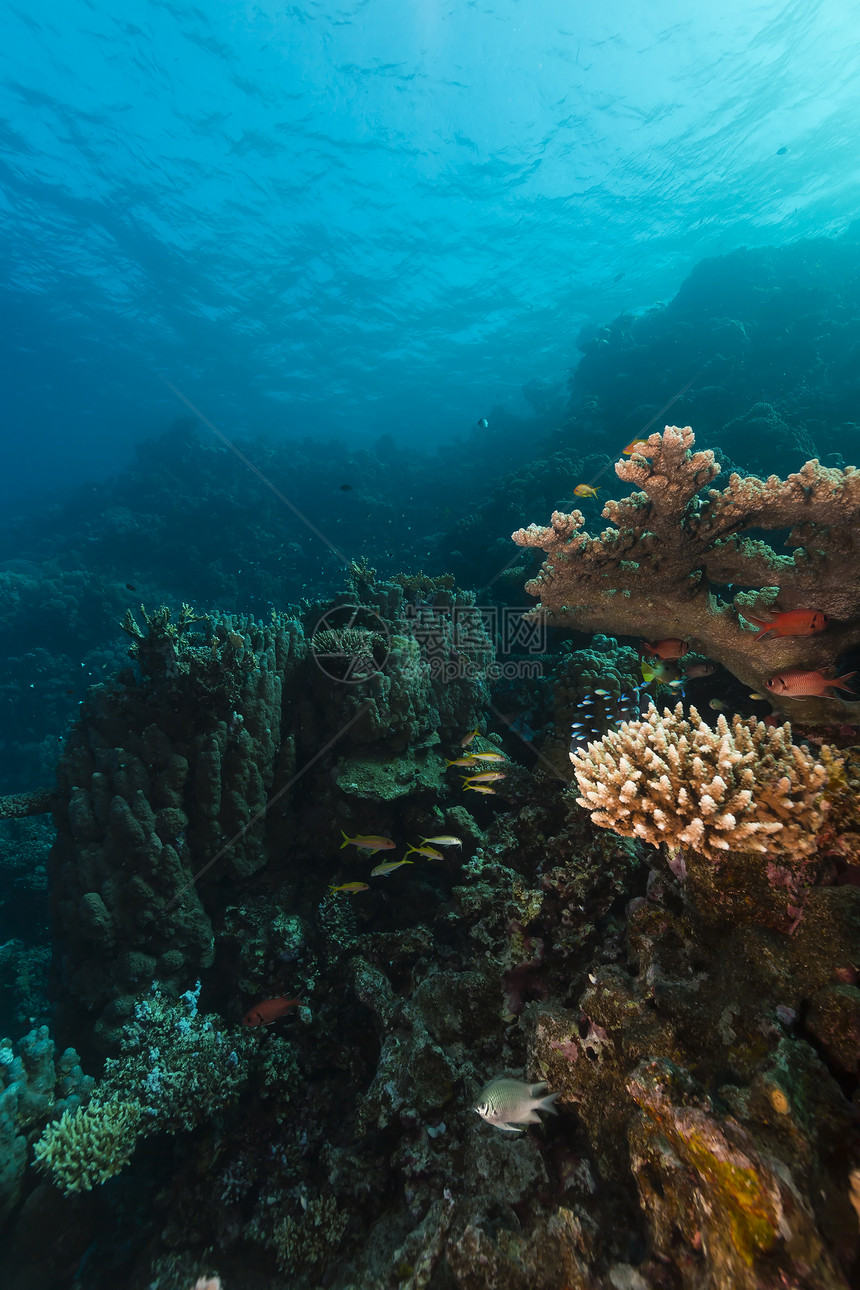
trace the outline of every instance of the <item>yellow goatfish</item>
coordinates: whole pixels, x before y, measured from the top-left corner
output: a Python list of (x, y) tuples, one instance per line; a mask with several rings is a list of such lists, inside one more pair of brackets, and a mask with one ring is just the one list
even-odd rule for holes
[(468, 733), (461, 739), (461, 747), (468, 747), (479, 734), (479, 728), (476, 727), (475, 729)]
[(487, 795), (494, 795), (495, 791), (492, 787), (478, 784), (472, 784), (467, 782), (463, 784), (464, 791), (473, 791)]
[(420, 840), (424, 843), (434, 844), (445, 847), (454, 846), (461, 847), (463, 844), (462, 839), (452, 835), (439, 835), (431, 837), (424, 837)]
[(382, 850), (395, 849), (396, 843), (388, 838), (376, 835), (357, 835), (351, 838), (341, 829), (344, 840), (341, 845), (341, 850), (348, 845), (353, 845), (360, 849), (373, 853)]
[(430, 859), (442, 860), (443, 856), (441, 852), (430, 846), (410, 846), (405, 854), (415, 853)]
[(410, 865), (414, 862), (404, 859), (396, 862), (383, 862), (376, 866), (371, 871), (371, 876), (387, 876), (395, 870), (403, 865)]
[(472, 754), (473, 759), (478, 759), (484, 761), (489, 761), (504, 762), (508, 760), (506, 756), (497, 752), (491, 752), (480, 752)]
[(506, 774), (503, 772), (488, 772), (478, 775), (466, 777), (466, 783), (470, 784), (483, 784), (496, 782), (505, 778)]
[(338, 886), (330, 886), (329, 890), (333, 892), (341, 892), (356, 893), (369, 890), (369, 885), (363, 882), (354, 881), (342, 884)]

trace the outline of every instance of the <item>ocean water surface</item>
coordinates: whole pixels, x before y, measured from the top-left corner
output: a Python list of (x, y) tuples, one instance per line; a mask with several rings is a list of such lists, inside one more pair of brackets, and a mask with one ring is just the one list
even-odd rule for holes
[(143, 1), (105, 6), (46, 2), (32, 8), (5, 6), (2, 64), (2, 260), (7, 494), (104, 473), (128, 459), (129, 445), (169, 422), (178, 406), (159, 378), (168, 377), (226, 432), (306, 433), (358, 441), (389, 432), (398, 442), (424, 445), (455, 437), (496, 406), (528, 411), (523, 386), (564, 387), (581, 324), (669, 299), (701, 256), (843, 229), (856, 215), (858, 181), (856, 15), (836, 0), (698, 5), (669, 0), (640, 9), (628, 4), (395, 2), (188, 5)]

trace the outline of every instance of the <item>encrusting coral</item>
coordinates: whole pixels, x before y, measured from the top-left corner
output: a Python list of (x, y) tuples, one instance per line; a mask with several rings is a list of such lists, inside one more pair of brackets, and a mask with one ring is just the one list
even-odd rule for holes
[[(662, 434), (653, 433), (639, 452), (615, 465), (616, 476), (642, 490), (605, 505), (601, 516), (615, 525), (594, 536), (583, 530), (583, 512), (554, 513), (549, 527), (532, 525), (511, 535), (520, 546), (543, 549), (548, 558), (525, 590), (541, 599), (537, 610), (552, 625), (655, 639), (678, 636), (746, 683), (764, 694), (768, 680), (786, 669), (812, 670), (831, 666), (839, 654), (860, 643), (860, 587), (855, 576), (860, 546), (860, 472), (855, 468), (829, 469), (812, 460), (786, 479), (731, 476), (727, 488), (702, 492), (720, 473), (712, 451), (693, 451), (694, 435), (690, 427), (667, 426)], [(782, 608), (816, 609), (832, 620), (823, 634), (758, 641), (742, 616), (774, 606), (778, 592)], [(851, 711), (841, 698), (811, 696), (792, 700), (792, 712), (806, 721), (833, 721)], [(743, 536), (747, 529), (790, 530), (786, 543), (794, 554), (781, 554), (766, 542)], [(732, 592), (733, 587), (756, 588), (760, 591)]]
[(721, 713), (713, 730), (692, 706), (687, 720), (680, 702), (673, 713), (665, 708), (661, 716), (652, 704), (643, 720), (627, 722), (581, 752), (570, 754), (581, 795), (576, 801), (591, 811), (592, 821), (625, 837), (638, 837), (656, 847), (664, 842), (673, 848), (683, 844), (717, 862), (731, 849), (794, 858), (814, 853), (828, 806), (821, 794), (836, 764), (824, 765), (803, 748), (792, 743), (790, 725), (775, 728), (735, 715), (730, 724)]

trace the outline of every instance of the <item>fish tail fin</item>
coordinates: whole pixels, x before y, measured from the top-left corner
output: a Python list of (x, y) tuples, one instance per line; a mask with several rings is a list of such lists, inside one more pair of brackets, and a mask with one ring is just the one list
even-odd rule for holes
[(556, 1100), (560, 1094), (559, 1092), (554, 1092), (541, 1099), (537, 1109), (551, 1113), (558, 1114), (558, 1109), (555, 1105)]
[(843, 684), (858, 674), (856, 671), (852, 671), (827, 683), (833, 687), (837, 687), (846, 690), (850, 693), (854, 693), (850, 686)]
[(774, 629), (773, 621), (760, 618), (748, 613), (744, 612), (743, 616), (751, 623), (755, 626), (761, 629), (756, 635), (754, 639), (757, 641), (766, 635), (770, 631)]
[(344, 840), (341, 845), (340, 850), (350, 844), (350, 840), (347, 835), (345, 831), (341, 829), (342, 837), (343, 835)]

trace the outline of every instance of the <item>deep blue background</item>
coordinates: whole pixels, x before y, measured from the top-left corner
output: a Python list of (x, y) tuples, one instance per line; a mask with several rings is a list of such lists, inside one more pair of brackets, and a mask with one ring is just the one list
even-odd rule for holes
[(840, 230), (859, 212), (860, 24), (845, 0), (723, 0), (719, 6), (677, 1), (582, 3), (578, 0), (306, 0), (293, 4), (129, 0), (104, 6), (79, 0), (3, 5), (0, 315), (3, 363), (1, 500), (104, 474), (127, 460), (132, 443), (164, 429), (182, 409), (159, 379), (167, 376), (231, 437), (258, 431), (363, 440), (388, 431), (402, 443), (431, 444), (457, 436), (498, 405), (524, 412), (522, 386), (537, 378), (563, 388), (581, 324), (668, 298), (702, 255)]

